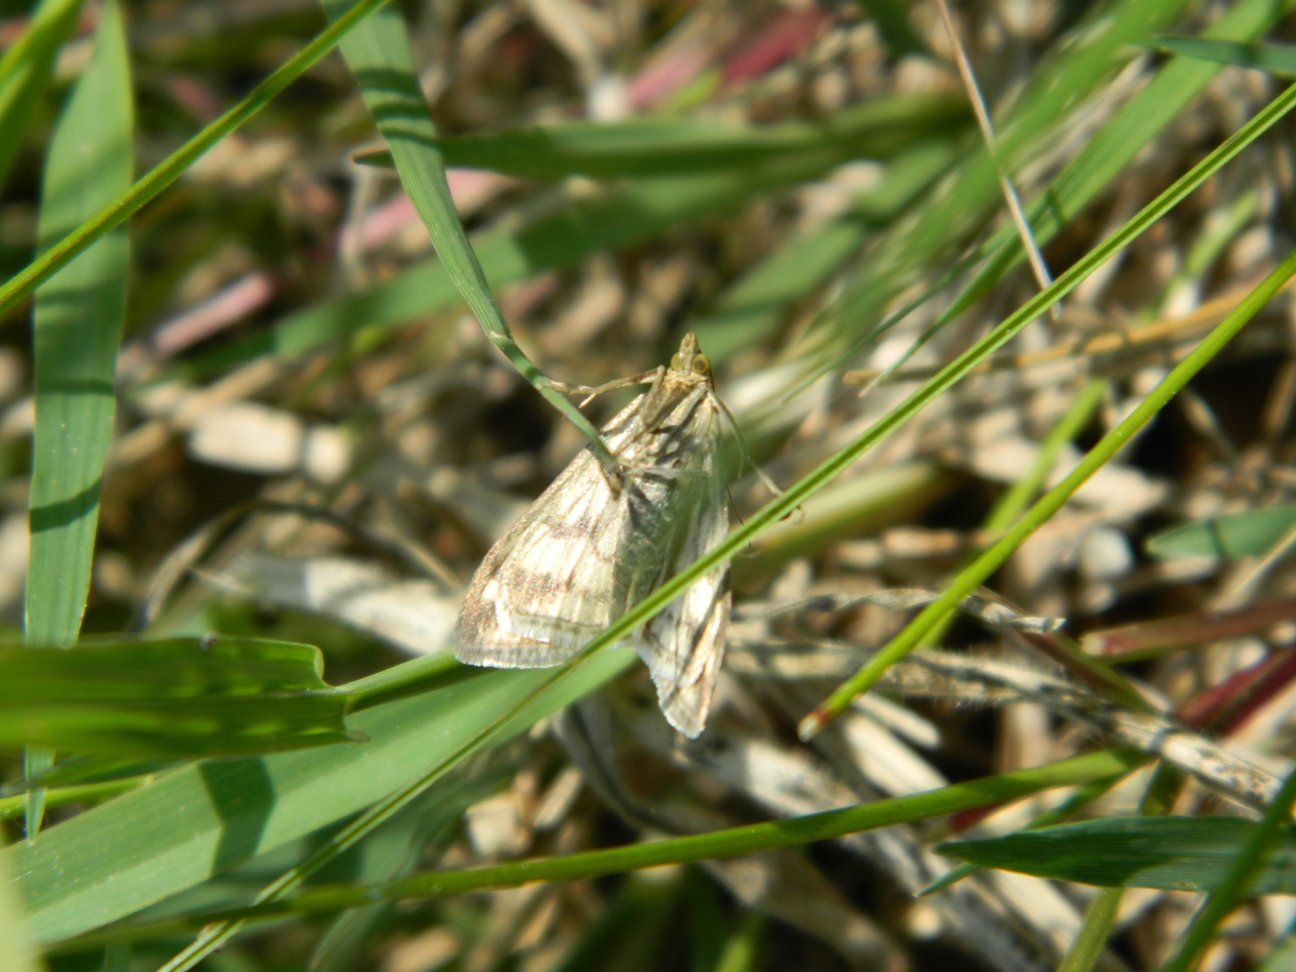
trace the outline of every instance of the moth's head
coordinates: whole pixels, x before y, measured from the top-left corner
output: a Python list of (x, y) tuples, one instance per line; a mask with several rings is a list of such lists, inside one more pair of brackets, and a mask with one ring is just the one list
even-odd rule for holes
[(711, 381), (711, 365), (708, 357), (700, 351), (696, 337), (691, 332), (684, 336), (679, 349), (670, 361), (670, 368), (676, 372), (705, 378)]

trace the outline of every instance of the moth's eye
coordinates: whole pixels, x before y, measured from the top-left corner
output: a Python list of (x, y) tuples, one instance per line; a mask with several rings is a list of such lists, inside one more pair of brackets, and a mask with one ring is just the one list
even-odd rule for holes
[(692, 370), (695, 374), (702, 375), (709, 374), (711, 368), (709, 359), (705, 354), (698, 353), (693, 357), (692, 366)]

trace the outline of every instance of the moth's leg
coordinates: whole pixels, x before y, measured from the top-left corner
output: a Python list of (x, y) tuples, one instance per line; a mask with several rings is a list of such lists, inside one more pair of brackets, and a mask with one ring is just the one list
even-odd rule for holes
[(753, 471), (770, 492), (775, 496), (782, 496), (784, 492), (754, 459), (734, 415), (723, 401), (716, 395), (715, 400), (726, 417), (735, 437), (742, 459)]
[(580, 385), (557, 381), (553, 381), (553, 387), (563, 394), (574, 397), (578, 395), (584, 396), (578, 407), (584, 407), (601, 394), (621, 388), (644, 383), (654, 380), (662, 368), (657, 368), (624, 378), (614, 380), (595, 386)]
[[(552, 380), (552, 386), (561, 393), (570, 396), (585, 395), (577, 407), (583, 408), (597, 396), (616, 389), (650, 381), (657, 382), (666, 369), (660, 367), (634, 375), (595, 386), (578, 385)], [(610, 451), (605, 448), (594, 452), (599, 461), (600, 470), (614, 497), (619, 496), (624, 486), (626, 474), (619, 461)]]

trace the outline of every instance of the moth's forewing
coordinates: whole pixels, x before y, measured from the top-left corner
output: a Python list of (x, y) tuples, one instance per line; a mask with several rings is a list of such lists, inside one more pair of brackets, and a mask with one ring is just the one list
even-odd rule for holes
[[(624, 490), (614, 493), (593, 452), (584, 448), (490, 550), (470, 583), (454, 636), (455, 655), (463, 663), (488, 667), (533, 668), (551, 667), (567, 660), (625, 610), (624, 573), (618, 570), (628, 515)], [(613, 455), (636, 451), (635, 438), (642, 430), (641, 411), (652, 390), (634, 399), (601, 429), (601, 435)]]
[(510, 668), (551, 667), (570, 658), (612, 620), (612, 563), (616, 555), (616, 538), (600, 522), (615, 513), (613, 496), (593, 454), (584, 450), (490, 550), (472, 580), (454, 635), (455, 656), (464, 664)]

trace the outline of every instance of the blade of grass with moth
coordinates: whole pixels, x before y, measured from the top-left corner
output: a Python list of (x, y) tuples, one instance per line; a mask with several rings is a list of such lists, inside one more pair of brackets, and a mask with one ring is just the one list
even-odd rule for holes
[[(709, 363), (692, 334), (685, 336), (670, 365), (654, 372), (648, 390), (625, 407), (600, 431), (604, 442), (620, 466), (620, 482), (611, 482), (590, 446), (582, 451), (488, 553), (471, 582), (454, 635), (455, 656), (466, 664), (506, 668), (542, 668), (563, 664), (617, 617), (725, 537), (729, 523), (721, 444), (722, 405), (715, 394)], [(721, 660), (730, 607), (727, 564), (699, 578), (633, 636), (633, 645), (650, 669), (664, 716), (680, 733), (693, 738), (704, 728)]]

